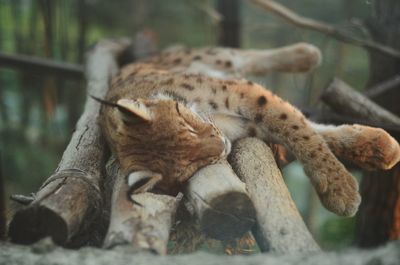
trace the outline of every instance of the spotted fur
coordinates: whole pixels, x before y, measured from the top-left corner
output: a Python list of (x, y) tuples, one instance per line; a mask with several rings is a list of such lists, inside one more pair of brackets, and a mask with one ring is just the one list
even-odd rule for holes
[[(168, 192), (176, 192), (178, 186), (189, 178), (196, 170), (225, 156), (227, 152), (225, 137), (232, 141), (249, 136), (279, 143), (287, 147), (303, 165), (323, 204), (326, 208), (340, 215), (353, 215), (360, 202), (357, 182), (339, 161), (336, 156), (352, 161), (365, 168), (390, 168), (400, 160), (400, 145), (383, 130), (359, 125), (344, 125), (339, 127), (319, 125), (310, 122), (293, 106), (259, 85), (248, 80), (234, 78), (239, 75), (250, 73), (256, 74), (269, 72), (272, 64), (275, 70), (298, 70), (311, 69), (319, 63), (320, 57), (318, 50), (314, 47), (306, 44), (298, 44), (293, 46), (279, 49), (274, 53), (263, 51), (245, 51), (232, 49), (212, 48), (193, 50), (181, 49), (169, 50), (147, 60), (125, 66), (113, 80), (107, 99), (113, 103), (121, 99), (128, 99), (141, 102), (148, 107), (151, 114), (151, 125), (142, 123), (128, 124), (123, 122), (118, 109), (103, 107), (103, 126), (112, 148), (127, 173), (137, 170), (150, 170), (162, 175), (163, 181), (160, 186)], [(210, 115), (216, 126), (200, 117)], [(296, 63), (287, 62), (291, 57)], [(223, 132), (223, 136), (219, 134), (219, 129)]]

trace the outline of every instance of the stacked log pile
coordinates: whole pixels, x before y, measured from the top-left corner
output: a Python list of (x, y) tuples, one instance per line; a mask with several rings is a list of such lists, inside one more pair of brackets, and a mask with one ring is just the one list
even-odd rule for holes
[[(51, 237), (56, 244), (68, 247), (79, 247), (87, 245), (102, 246), (106, 248), (129, 244), (136, 252), (148, 251), (160, 254), (166, 254), (171, 227), (181, 218), (176, 213), (179, 205), (190, 205), (190, 209), (205, 236), (221, 240), (227, 240), (239, 237), (251, 229), (261, 250), (279, 253), (296, 252), (310, 252), (320, 250), (305, 225), (289, 194), (270, 148), (263, 142), (257, 139), (249, 138), (238, 141), (234, 146), (229, 160), (202, 168), (190, 179), (183, 195), (173, 197), (149, 192), (127, 196), (128, 187), (124, 177), (120, 175), (117, 162), (111, 162), (106, 169), (106, 164), (109, 154), (98, 124), (100, 104), (88, 96), (85, 108), (55, 173), (47, 179), (30, 203), (17, 211), (9, 225), (9, 237), (14, 243), (31, 244), (45, 237)], [(89, 53), (86, 69), (88, 95), (104, 98), (111, 78), (118, 71), (120, 54), (127, 54), (131, 44), (126, 40), (105, 40), (97, 44)], [(387, 116), (389, 120), (394, 120), (386, 112), (382, 114), (374, 109), (374, 113)], [(339, 97), (328, 96), (325, 100)], [(330, 87), (338, 87), (336, 83)]]

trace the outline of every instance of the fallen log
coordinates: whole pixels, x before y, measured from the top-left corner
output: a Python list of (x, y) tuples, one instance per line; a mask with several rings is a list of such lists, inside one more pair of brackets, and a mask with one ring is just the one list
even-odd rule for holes
[(111, 203), (111, 210), (110, 223), (106, 237), (103, 246), (105, 248), (113, 248), (120, 245), (131, 245), (134, 252), (147, 251), (154, 253), (165, 255), (167, 252), (167, 243), (169, 238), (169, 234), (177, 207), (179, 199), (171, 196), (151, 193), (147, 192), (136, 194), (129, 196), (129, 187), (125, 176), (121, 175), (118, 163), (113, 163), (113, 169), (108, 170), (108, 177), (115, 179)]
[(253, 234), (261, 250), (264, 252), (286, 253), (319, 251), (320, 249), (305, 225), (294, 203), (284, 182), (280, 171), (276, 165), (273, 154), (266, 144), (260, 140), (255, 138), (246, 138), (238, 141), (234, 146), (230, 158), (231, 165), (236, 173), (245, 183), (250, 197), (255, 207), (257, 223), (253, 230)]
[(201, 230), (209, 237), (221, 240), (227, 240), (242, 236), (246, 232), (255, 224), (255, 212), (254, 207), (247, 193), (246, 188), (244, 183), (240, 181), (228, 163), (225, 161), (217, 164), (207, 166), (199, 170), (188, 182), (185, 195), (193, 206), (196, 215), (200, 224)]
[[(93, 232), (93, 223), (99, 220), (102, 213), (102, 196), (100, 192), (100, 182), (106, 156), (105, 142), (101, 134), (98, 122), (100, 104), (88, 97), (83, 113), (78, 122), (71, 139), (54, 174), (48, 178), (36, 194), (33, 202), (16, 212), (10, 223), (8, 234), (11, 240), (16, 243), (29, 244), (49, 235), (59, 245), (75, 247), (88, 243), (89, 234), (92, 240), (96, 241)], [(113, 41), (106, 40), (98, 43), (89, 53), (86, 68), (86, 73), (88, 81), (87, 94), (101, 98), (105, 96), (110, 79), (118, 70), (116, 57), (128, 47), (129, 42), (125, 40)], [(91, 242), (95, 245), (100, 242)]]

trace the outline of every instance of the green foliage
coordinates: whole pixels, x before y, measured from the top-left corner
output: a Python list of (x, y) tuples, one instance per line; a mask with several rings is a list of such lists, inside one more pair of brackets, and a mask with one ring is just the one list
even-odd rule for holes
[(324, 249), (334, 249), (343, 248), (349, 246), (352, 242), (354, 237), (353, 232), (355, 225), (355, 218), (344, 218), (332, 217), (326, 220), (320, 227), (319, 232), (319, 241), (321, 245)]

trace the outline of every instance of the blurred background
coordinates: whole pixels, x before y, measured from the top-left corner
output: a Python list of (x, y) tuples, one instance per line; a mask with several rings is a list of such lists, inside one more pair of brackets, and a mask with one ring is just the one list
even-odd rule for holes
[[(323, 55), (323, 65), (312, 73), (302, 74), (272, 74), (264, 78), (255, 79), (302, 109), (323, 107), (317, 98), (333, 77), (339, 77), (356, 89), (362, 90), (371, 84), (370, 65), (370, 56), (365, 49), (338, 41), (325, 35), (293, 26), (256, 6), (249, 1), (230, 0), (121, 0), (117, 1), (93, 0), (0, 0), (0, 174), (4, 181), (3, 193), (4, 199), (15, 193), (28, 194), (37, 190), (41, 184), (55, 169), (68, 142), (82, 109), (85, 98), (85, 81), (83, 71), (85, 52), (91, 45), (102, 38), (126, 36), (133, 37), (137, 32), (145, 30), (153, 32), (153, 42), (161, 49), (176, 43), (194, 47), (224, 45), (245, 48), (272, 48), (299, 42), (309, 42), (319, 47)], [(323, 209), (298, 163), (294, 162), (284, 169), (285, 177), (294, 198), (309, 228), (324, 249), (339, 249), (351, 245), (355, 240), (355, 218), (339, 218)], [(304, 0), (298, 1), (282, 0), (278, 2), (305, 16), (326, 22), (346, 31), (350, 34), (362, 38), (378, 38), (390, 45), (394, 45), (386, 36), (376, 35), (367, 24), (379, 16), (379, 2), (387, 2), (400, 16), (400, 6), (394, 1), (350, 0)], [(42, 67), (31, 67), (32, 60), (24, 61), (22, 55), (26, 55), (49, 59), (52, 64)], [(16, 55), (22, 62), (10, 64), (5, 55)], [(6, 198), (6, 211), (9, 217), (12, 210)], [(354, 174), (360, 178), (361, 172), (354, 169)], [(382, 106), (391, 103), (381, 99)], [(388, 79), (391, 74), (385, 71)], [(387, 240), (391, 237), (385, 234)]]

